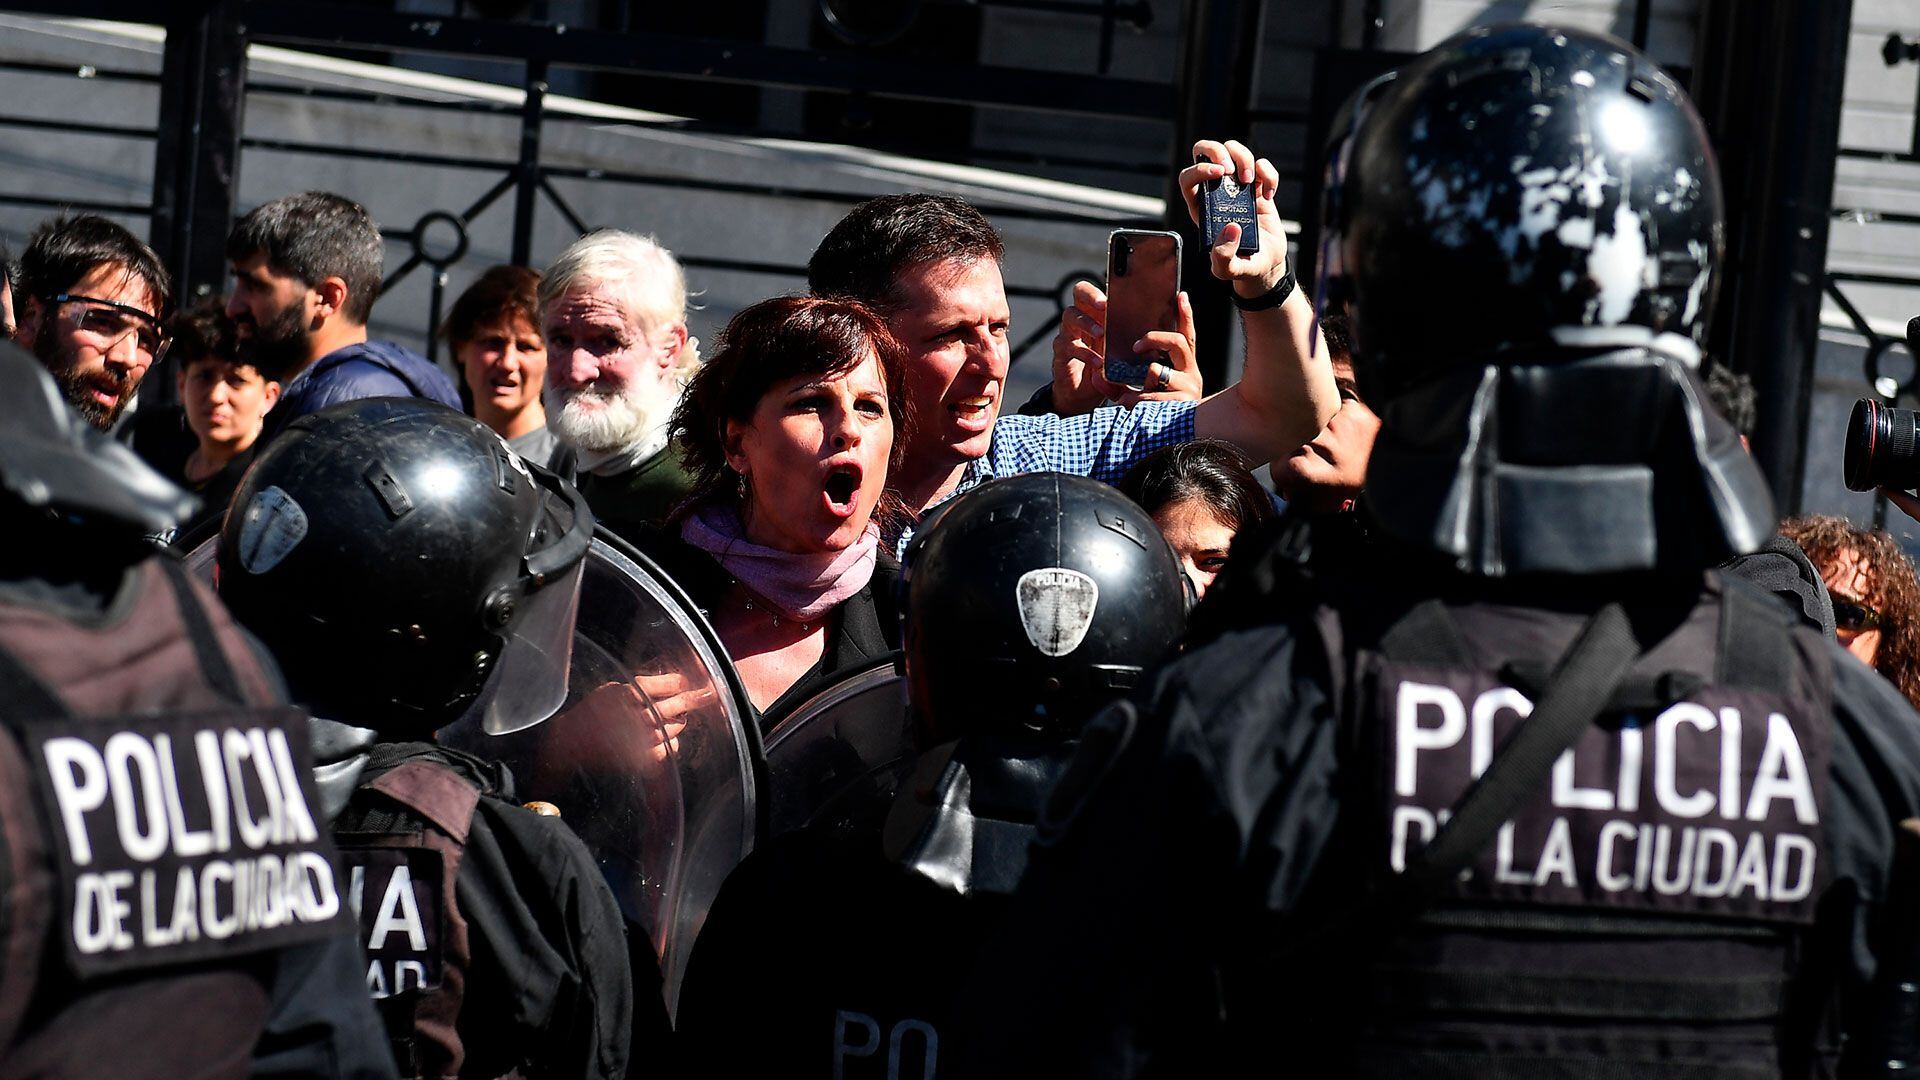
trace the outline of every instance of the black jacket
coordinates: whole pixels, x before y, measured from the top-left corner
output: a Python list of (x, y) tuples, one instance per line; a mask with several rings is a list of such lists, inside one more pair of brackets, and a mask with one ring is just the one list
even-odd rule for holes
[[(1246, 1075), (1287, 1065), (1306, 1075), (1347, 1075), (1342, 1032), (1357, 1022), (1392, 1024), (1392, 1004), (1344, 998), (1336, 987), (1366, 966), (1362, 952), (1399, 933), (1400, 924), (1366, 918), (1390, 850), (1379, 795), (1397, 778), (1378, 754), (1380, 733), (1342, 715), (1351, 656), (1329, 628), (1326, 583), (1281, 575), (1275, 590), (1240, 607), (1270, 612), (1260, 623), (1228, 628), (1163, 671), (1137, 708), (1120, 706), (1097, 717), (1048, 808), (1028, 876), (1001, 933), (981, 955), (954, 1038), (963, 1045), (952, 1075), (969, 1077)], [(1830, 716), (1810, 718), (1827, 751), (1821, 775), (1824, 899), (1805, 972), (1809, 981), (1837, 984), (1857, 1059), (1871, 1059), (1874, 1040), (1858, 1037), (1878, 1019), (1883, 980), (1907, 957), (1888, 918), (1898, 822), (1920, 815), (1920, 720), (1885, 682), (1807, 629), (1793, 637), (1796, 661), (1831, 667)], [(1468, 642), (1507, 641), (1504, 660), (1552, 662), (1592, 611), (1610, 600), (1663, 607), (1675, 619), (1713, 616), (1723, 587), (1710, 575), (1689, 585), (1587, 581), (1465, 585), (1447, 601)], [(1395, 577), (1393, 560), (1377, 559), (1356, 608), (1435, 595), (1445, 579), (1437, 574)], [(1327, 951), (1330, 934), (1355, 918), (1350, 949)]]
[[(354, 797), (334, 828), (350, 864), (367, 834), (419, 832), (423, 823), (370, 786), (385, 774), (411, 762), (429, 761), (479, 789), (456, 875), (454, 905), (465, 926), (468, 953), (455, 1030), (464, 1059), (459, 1075), (492, 1078), (516, 1069), (528, 1077), (625, 1077), (632, 1047), (635, 1001), (626, 923), (593, 858), (561, 818), (537, 815), (515, 803), (511, 778), (504, 767), (446, 748), (424, 743), (382, 743), (374, 746)], [(410, 1038), (411, 1015), (391, 997), (383, 1005), (392, 1038), (399, 1044)], [(377, 899), (370, 885), (361, 907), (363, 928), (369, 924)]]
[[(682, 987), (678, 1032), (684, 1062), (708, 1075), (860, 1080), (943, 1075), (938, 1055), (959, 982), (1004, 897), (961, 895), (887, 858), (876, 836), (842, 837), (810, 828), (782, 836), (752, 855), (731, 874), (709, 914)], [(902, 1063), (890, 1073), (889, 1060), (896, 1053)]]

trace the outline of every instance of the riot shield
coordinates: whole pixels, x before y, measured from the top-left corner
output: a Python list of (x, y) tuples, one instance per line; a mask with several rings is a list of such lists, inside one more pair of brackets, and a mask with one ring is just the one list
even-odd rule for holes
[[(487, 735), (473, 714), (437, 733), (442, 743), (509, 766), (519, 799), (553, 804), (594, 855), (627, 918), (649, 937), (659, 958), (668, 1008), (671, 1012), (695, 937), (724, 878), (752, 849), (763, 823), (764, 758), (746, 694), (718, 639), (693, 604), (663, 572), (616, 537), (597, 529), (584, 569), (565, 703), (550, 720), (508, 735)], [(211, 578), (217, 537), (188, 555), (189, 566)], [(637, 988), (648, 981), (636, 972)]]
[(597, 531), (583, 580), (566, 704), (548, 721), (511, 735), (487, 736), (472, 717), (441, 731), (440, 742), (509, 765), (523, 799), (552, 803), (594, 854), (628, 918), (646, 931), (660, 960), (670, 1012), (696, 935), (725, 876), (751, 851), (758, 832), (758, 736), (743, 687), (712, 630), (684, 594), (650, 561), (604, 531)]
[(905, 681), (897, 672), (895, 659), (890, 657), (846, 673), (781, 716), (770, 716), (766, 742), (767, 764), (768, 837), (808, 826), (850, 831), (877, 831), (902, 777), (910, 769), (917, 753), (917, 739), (908, 716)]

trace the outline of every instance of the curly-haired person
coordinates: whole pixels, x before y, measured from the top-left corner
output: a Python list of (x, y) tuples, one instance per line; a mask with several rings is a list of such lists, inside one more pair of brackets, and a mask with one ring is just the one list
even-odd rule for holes
[(1784, 520), (1780, 532), (1799, 545), (1819, 570), (1832, 598), (1838, 639), (1846, 649), (1888, 679), (1916, 708), (1920, 708), (1920, 588), (1914, 565), (1890, 534), (1881, 529), (1861, 530), (1840, 517), (1809, 515)]

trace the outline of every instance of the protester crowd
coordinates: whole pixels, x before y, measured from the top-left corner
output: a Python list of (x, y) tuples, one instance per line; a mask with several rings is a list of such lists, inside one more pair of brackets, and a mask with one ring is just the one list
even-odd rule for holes
[[(146, 243), (94, 214), (49, 218), (4, 269), (10, 339), (36, 359), (71, 412), (25, 423), (45, 445), (94, 456), (70, 503), (16, 454), (0, 455), (9, 509), (39, 560), (0, 585), (0, 653), (22, 649), (6, 611), (47, 602), (76, 628), (133, 605), (102, 567), (139, 567), (179, 598), (179, 649), (199, 657), (174, 694), (83, 699), (57, 656), (0, 668), (0, 700), (45, 682), (75, 715), (233, 710), (231, 724), (138, 728), (169, 756), (144, 766), (109, 739), (39, 780), (70, 837), (141, 768), (167, 775), (188, 744), (314, 771), (267, 790), (285, 856), (344, 859), (314, 895), (350, 909), (351, 940), (290, 915), (229, 987), (216, 950), (175, 954), (204, 985), (63, 951), (8, 931), (9, 967), (44, 972), (16, 993), (0, 971), (0, 1071), (103, 1076), (130, 1059), (98, 1041), (122, 1022), (171, 1054), (194, 1041), (208, 1075), (1134, 1075), (1296, 1060), (1260, 1042), (1262, 1008), (1313, 1018), (1383, 1056), (1363, 1068), (1329, 1051), (1302, 1075), (1601, 1075), (1779, 1075), (1840, 1052), (1839, 1030), (1884, 1059), (1920, 1033), (1882, 1026), (1920, 966), (1891, 855), (1899, 819), (1920, 817), (1920, 681), (1920, 586), (1888, 535), (1817, 516), (1774, 523), (1732, 430), (1751, 423), (1751, 388), (1699, 356), (1709, 264), (1682, 305), (1617, 306), (1600, 268), (1585, 319), (1646, 334), (1499, 338), (1531, 309), (1493, 296), (1472, 331), (1413, 325), (1436, 303), (1385, 270), (1368, 297), (1297, 280), (1276, 204), (1277, 170), (1240, 141), (1206, 139), (1176, 181), (1212, 274), (1186, 288), (1230, 293), (1245, 334), (1241, 380), (1207, 387), (1187, 293), (1170, 324), (1123, 346), (1148, 364), (1139, 386), (1107, 380), (1106, 293), (1082, 281), (1058, 321), (1049, 386), (1016, 411), (1005, 407), (1011, 326), (1001, 237), (978, 208), (946, 194), (887, 194), (858, 204), (818, 242), (805, 291), (746, 306), (706, 345), (688, 331), (689, 276), (642, 222), (583, 235), (544, 267), (494, 266), (456, 299), (440, 333), (458, 377), (367, 330), (383, 273), (378, 227), (346, 194), (294, 193), (249, 210), (231, 229), (229, 299), (175, 308), (171, 276)], [(659, 566), (707, 620), (759, 724), (902, 652), (914, 743), (865, 802), (763, 846), (723, 886), (682, 985), (594, 869), (608, 859), (486, 757), (435, 744), (435, 732), (476, 711), (493, 732), (536, 724), (569, 700), (563, 668), (593, 527)], [(1410, 828), (1439, 851), (1506, 761), (1520, 716), (1561, 716), (1582, 641), (1650, 581), (1666, 599), (1621, 616), (1641, 647), (1586, 692), (1594, 742), (1550, 746), (1552, 807), (1619, 812), (1597, 831), (1601, 882), (1653, 881), (1576, 890), (1565, 817), (1537, 831), (1511, 801), (1492, 872), (1408, 854)], [(122, 814), (119, 836), (189, 848), (201, 815), (220, 830), (226, 795), (181, 808), (177, 791)], [(1626, 97), (1692, 116), (1682, 94), (1627, 47), (1512, 30), (1505, 51), (1597, 49), (1634, 68)], [(123, 522), (181, 554), (216, 542), (219, 594), (98, 531)], [(1468, 74), (1372, 91), (1404, 110), (1475, 83), (1484, 37), (1435, 51)], [(1366, 920), (1412, 919), (1423, 936), (1336, 966), (1321, 954)], [(1382, 834), (1331, 810), (1374, 769), (1397, 798)], [(1379, 168), (1396, 112), (1331, 148), (1329, 170)], [(1590, 1018), (1544, 982), (1550, 946), (1577, 939)], [(1349, 237), (1434, 258), (1495, 247), (1404, 240), (1406, 218)], [(1719, 975), (1700, 1014), (1655, 972), (1662, 958)], [(145, 1013), (147, 991), (226, 1018), (169, 1035)], [(1221, 181), (1253, 191), (1251, 222), (1209, 227), (1206, 197)], [(1775, 972), (1762, 952), (1779, 936), (1811, 954), (1816, 924), (1851, 944)], [(1814, 871), (1799, 826), (1872, 833)], [(1792, 1011), (1821, 965), (1848, 1010)], [(1424, 802), (1457, 747), (1460, 802)], [(675, 754), (681, 713), (662, 707), (649, 746)], [(1293, 966), (1331, 982), (1279, 991), (1257, 981)], [(178, 392), (177, 412), (143, 400), (156, 367)], [(67, 1022), (61, 1002), (89, 995), (118, 1009)], [(1633, 819), (1645, 759), (1654, 802), (1668, 817)], [(1741, 920), (1743, 950), (1729, 962), (1713, 933)], [(1663, 275), (1699, 252), (1661, 237)], [(453, 479), (423, 488), (412, 461), (440, 461)], [(673, 672), (630, 673), (652, 701)], [(1651, 400), (1688, 425), (1635, 419)], [(290, 701), (312, 720), (260, 719)], [(57, 897), (88, 859), (68, 856)], [(1422, 891), (1380, 884), (1387, 865)]]

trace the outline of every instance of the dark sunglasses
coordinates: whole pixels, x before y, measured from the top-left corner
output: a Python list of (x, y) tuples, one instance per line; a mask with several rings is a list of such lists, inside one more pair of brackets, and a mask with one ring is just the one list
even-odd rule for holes
[(162, 359), (170, 343), (170, 336), (156, 317), (134, 306), (85, 295), (62, 293), (47, 298), (47, 302), (54, 305), (78, 304), (84, 305), (74, 318), (75, 326), (82, 331), (98, 336), (109, 348), (130, 334), (134, 335), (137, 348), (156, 363)]
[(1832, 598), (1836, 629), (1854, 632), (1880, 628), (1881, 616), (1879, 612), (1863, 603), (1845, 598), (1835, 594)]

